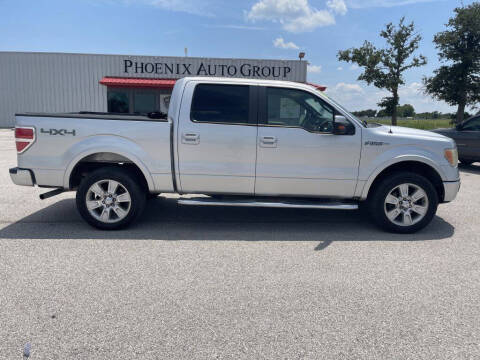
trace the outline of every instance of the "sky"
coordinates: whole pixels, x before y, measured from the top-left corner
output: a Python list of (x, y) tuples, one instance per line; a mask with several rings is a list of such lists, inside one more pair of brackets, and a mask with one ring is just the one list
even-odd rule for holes
[[(411, 103), (417, 112), (431, 111), (452, 112), (454, 108), (423, 95), (421, 77), (430, 75), (439, 64), (435, 47), (432, 42), (434, 34), (443, 30), (455, 7), (462, 5), (461, 0), (30, 0), (0, 0), (0, 51), (31, 51), (174, 56), (184, 56), (184, 48), (188, 48), (188, 56), (205, 57), (286, 59), (297, 59), (300, 51), (305, 52), (308, 63), (308, 81), (327, 86), (327, 93), (353, 111), (377, 107), (378, 101), (389, 93), (357, 80), (362, 69), (337, 60), (337, 51), (362, 46), (365, 39), (380, 47), (385, 46), (378, 34), (388, 22), (397, 23), (403, 15), (408, 22), (413, 21), (423, 38), (417, 53), (427, 56), (428, 65), (405, 72), (405, 85), (400, 90), (400, 104)], [(463, 0), (463, 4), (469, 5), (474, 0)]]

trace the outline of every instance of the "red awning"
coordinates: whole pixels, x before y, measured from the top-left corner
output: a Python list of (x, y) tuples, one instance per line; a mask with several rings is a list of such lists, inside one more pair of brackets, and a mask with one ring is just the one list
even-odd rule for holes
[(99, 83), (103, 85), (110, 86), (124, 87), (147, 88), (171, 89), (175, 86), (176, 79), (162, 79), (140, 78), (133, 78), (111, 77), (104, 77)]
[[(103, 77), (99, 84), (110, 86), (124, 87), (149, 88), (171, 89), (175, 86), (176, 79), (162, 79), (140, 78), (134, 78), (112, 77)], [(316, 84), (307, 82), (306, 84), (311, 86), (321, 91), (326, 91), (326, 86)]]
[(307, 82), (306, 84), (311, 86), (315, 88), (320, 91), (324, 91), (328, 88), (325, 86), (316, 84)]

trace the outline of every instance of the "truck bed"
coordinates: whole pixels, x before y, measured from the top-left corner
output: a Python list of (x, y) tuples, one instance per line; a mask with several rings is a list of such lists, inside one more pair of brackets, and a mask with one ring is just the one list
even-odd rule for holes
[(37, 186), (63, 187), (67, 190), (70, 186), (70, 175), (79, 162), (99, 162), (106, 158), (114, 157), (123, 163), (127, 162), (135, 164), (145, 176), (151, 192), (173, 191), (170, 137), (171, 137), (171, 124), (165, 119), (153, 119), (145, 115), (92, 113), (28, 113), (16, 114), (16, 125), (33, 127), (35, 131), (35, 140), (32, 146), (26, 151), (18, 156), (18, 167), (32, 170)]

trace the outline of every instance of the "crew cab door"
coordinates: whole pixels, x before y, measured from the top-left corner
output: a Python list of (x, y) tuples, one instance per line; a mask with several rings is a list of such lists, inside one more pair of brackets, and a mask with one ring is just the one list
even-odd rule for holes
[(361, 127), (353, 125), (353, 134), (345, 135), (333, 135), (335, 109), (312, 92), (290, 88), (274, 87), (261, 87), (260, 92), (256, 177), (255, 194), (260, 195), (338, 197), (353, 198), (357, 180), (361, 146)]
[(230, 83), (204, 83), (197, 81), (192, 81), (187, 83), (183, 94), (177, 131), (179, 190), (184, 193), (191, 193), (254, 194), (256, 150), (257, 128), (257, 88), (253, 86)]

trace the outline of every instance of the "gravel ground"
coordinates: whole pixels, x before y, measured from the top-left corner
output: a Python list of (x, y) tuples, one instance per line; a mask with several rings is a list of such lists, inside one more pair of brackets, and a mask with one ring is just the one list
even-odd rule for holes
[(73, 192), (42, 201), (37, 198), (42, 189), (14, 186), (9, 179), (8, 168), (16, 165), (12, 131), (0, 129), (0, 359), (21, 359), (25, 344), (31, 344), (30, 359), (391, 359), (479, 359), (480, 353), (480, 164), (461, 168), (462, 190), (452, 204), (441, 205), (432, 224), (415, 235), (393, 235), (379, 231), (358, 212), (342, 212), (278, 209), (211, 208), (177, 206), (174, 198), (159, 198), (150, 202), (143, 220), (130, 229), (117, 232), (103, 232), (92, 229), (82, 222), (75, 209)]

